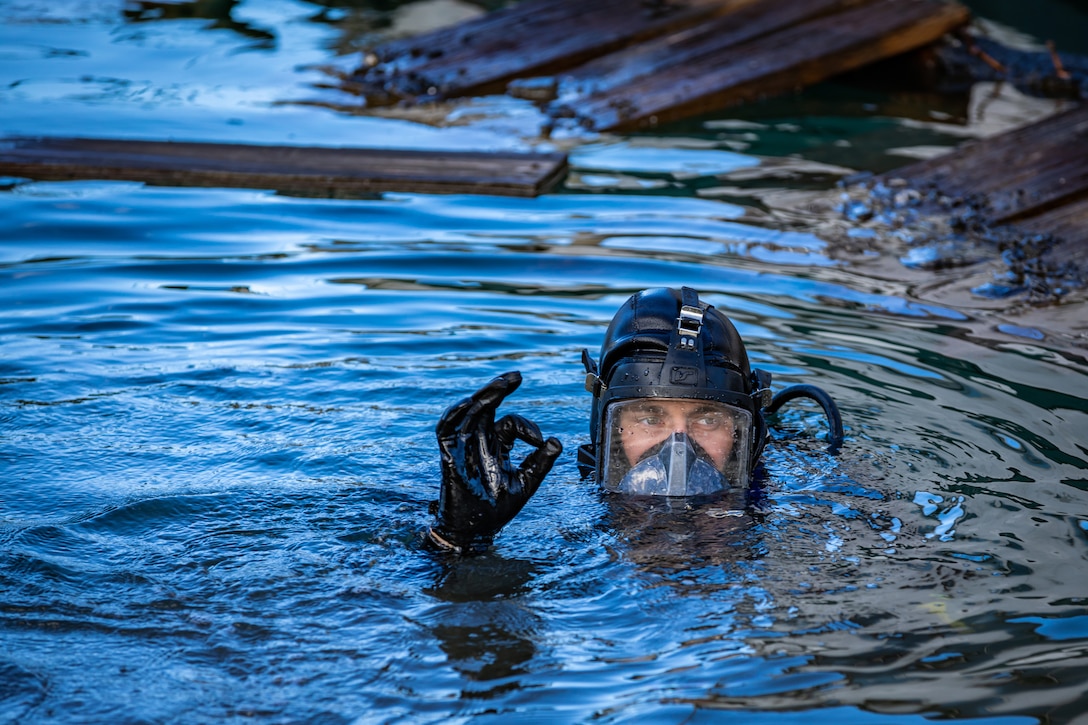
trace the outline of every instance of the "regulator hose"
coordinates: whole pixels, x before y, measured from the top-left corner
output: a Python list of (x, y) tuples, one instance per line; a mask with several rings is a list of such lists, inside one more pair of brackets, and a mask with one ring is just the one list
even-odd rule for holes
[(842, 444), (844, 440), (844, 434), (841, 416), (837, 405), (827, 392), (816, 386), (808, 384), (797, 384), (784, 389), (774, 395), (771, 402), (765, 409), (766, 413), (772, 414), (778, 411), (785, 403), (798, 398), (809, 398), (815, 401), (822, 407), (829, 425), (829, 430), (827, 438), (828, 444), (827, 449), (832, 452), (836, 451)]

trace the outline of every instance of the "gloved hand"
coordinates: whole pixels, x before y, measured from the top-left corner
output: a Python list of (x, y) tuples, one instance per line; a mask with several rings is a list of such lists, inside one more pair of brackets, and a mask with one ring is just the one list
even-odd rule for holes
[[(440, 450), (442, 479), (440, 497), (436, 512), (437, 524), (429, 530), (430, 539), (440, 547), (463, 553), (480, 553), (489, 547), (495, 534), (518, 513), (535, 492), (563, 449), (557, 438), (544, 439), (537, 425), (520, 415), (508, 415), (495, 422), (495, 413), (504, 398), (521, 384), (521, 374), (515, 371), (498, 376), (469, 397), (450, 407), (437, 424), (436, 431)], [(510, 460), (510, 453), (516, 440), (522, 440), (535, 448), (517, 468)]]

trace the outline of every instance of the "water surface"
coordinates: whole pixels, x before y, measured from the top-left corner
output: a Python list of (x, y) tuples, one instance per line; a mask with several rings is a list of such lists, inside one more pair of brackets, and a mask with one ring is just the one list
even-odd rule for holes
[[(826, 87), (805, 97), (692, 122), (649, 136), (571, 140), (575, 172), (558, 192), (534, 200), (398, 194), (359, 200), (300, 199), (265, 191), (154, 188), (131, 183), (9, 181), (1, 193), (0, 452), (5, 482), (0, 495), (0, 720), (18, 722), (348, 722), (547, 721), (920, 723), (943, 719), (998, 723), (1072, 722), (1084, 708), (1088, 622), (1080, 577), (1088, 545), (1088, 363), (1038, 330), (1014, 328), (975, 309), (925, 302), (906, 285), (868, 277), (831, 256), (818, 219), (769, 212), (768, 197), (831, 188), (842, 171), (903, 162), (887, 150), (958, 142), (945, 121), (891, 113), (903, 96)], [(315, 88), (306, 63), (334, 61), (351, 8), (283, 2), (234, 5), (229, 24), (80, 5), (3, 11), (4, 131), (296, 142), (388, 141), (462, 148), (547, 144), (516, 132), (532, 109), (450, 129), (275, 103)], [(848, 442), (837, 456), (823, 452), (820, 415), (800, 405), (781, 413), (755, 506), (645, 509), (603, 495), (578, 477), (572, 451), (587, 439), (588, 402), (578, 357), (597, 348), (610, 316), (628, 295), (645, 287), (693, 285), (737, 322), (755, 364), (774, 373), (776, 388), (800, 381), (824, 386), (842, 405)], [(495, 374), (519, 368), (526, 382), (507, 404), (564, 441), (567, 451), (536, 496), (484, 557), (454, 563), (426, 553), (418, 539), (439, 482), (433, 423), (445, 408)]]

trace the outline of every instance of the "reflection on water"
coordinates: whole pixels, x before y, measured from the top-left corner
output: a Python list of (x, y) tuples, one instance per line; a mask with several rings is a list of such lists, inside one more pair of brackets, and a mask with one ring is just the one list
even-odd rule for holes
[[(708, 200), (563, 194), (533, 201), (396, 195), (367, 202), (304, 200), (244, 191), (157, 189), (85, 182), (18, 185), (0, 200), (11, 225), (0, 272), (7, 299), (0, 378), (2, 453), (10, 474), (4, 496), (3, 625), (16, 653), (5, 660), (9, 713), (42, 719), (103, 718), (138, 692), (153, 695), (133, 710), (148, 719), (231, 717), (425, 719), (457, 714), (557, 712), (572, 720), (718, 711), (851, 706), (888, 714), (1039, 715), (1032, 693), (1042, 677), (1059, 712), (1080, 707), (1082, 591), (1070, 573), (1085, 557), (1085, 399), (1083, 358), (1024, 339), (982, 336), (970, 315), (868, 290), (837, 266), (790, 266), (738, 251), (736, 209)], [(444, 407), (491, 375), (518, 367), (527, 382), (509, 404), (573, 449), (585, 440), (588, 405), (578, 373), (581, 348), (595, 348), (613, 311), (633, 289), (687, 283), (734, 316), (755, 361), (781, 383), (812, 382), (831, 390), (844, 409), (849, 444), (835, 457), (822, 451), (822, 417), (800, 404), (782, 411), (755, 501), (720, 501), (687, 509), (649, 508), (594, 491), (566, 458), (488, 556), (459, 564), (422, 551), (417, 534), (438, 487), (432, 425)], [(702, 243), (671, 253), (608, 245), (608, 239), (663, 235)], [(786, 236), (762, 238), (754, 228), (745, 234), (773, 260)], [(102, 665), (88, 676), (84, 651)]]
[(207, 29), (227, 29), (258, 42), (255, 48), (275, 48), (275, 33), (244, 21), (237, 21), (232, 14), (239, 5), (239, 0), (197, 0), (193, 2), (157, 2), (150, 0), (141, 0), (125, 7), (122, 11), (122, 16), (127, 22), (136, 23), (164, 20), (169, 21), (196, 18), (212, 20)]
[[(357, 201), (301, 199), (254, 191), (149, 188), (137, 184), (9, 180), (1, 186), (0, 453), (5, 478), (0, 497), (0, 720), (22, 722), (185, 721), (364, 722), (541, 719), (551, 722), (694, 721), (921, 723), (943, 718), (990, 723), (1068, 722), (1083, 711), (1088, 635), (1079, 572), (1086, 556), (1088, 477), (1088, 360), (1036, 330), (1004, 329), (978, 311), (917, 301), (906, 282), (873, 280), (830, 256), (816, 220), (775, 216), (761, 200), (826, 185), (857, 159), (766, 158), (776, 142), (812, 140), (806, 131), (726, 118), (705, 122), (706, 137), (599, 140), (575, 157), (583, 181), (536, 200), (393, 194)], [(808, 381), (830, 390), (843, 409), (848, 442), (837, 455), (824, 452), (822, 414), (801, 404), (783, 409), (752, 496), (669, 508), (602, 494), (579, 478), (572, 451), (587, 438), (588, 401), (581, 382), (580, 350), (596, 348), (611, 315), (628, 294), (646, 287), (691, 284), (734, 318), (756, 365), (774, 373), (776, 386)], [(506, 404), (564, 440), (568, 453), (490, 554), (460, 563), (424, 551), (418, 534), (438, 489), (434, 422), (445, 407), (494, 374), (517, 368), (526, 382)], [(287, 18), (311, 17), (319, 6), (288, 1), (258, 18), (255, 4), (233, 4), (229, 17), (285, 39), (273, 56), (291, 59)], [(73, 100), (6, 88), (16, 125)], [(180, 41), (244, 31), (195, 29)]]

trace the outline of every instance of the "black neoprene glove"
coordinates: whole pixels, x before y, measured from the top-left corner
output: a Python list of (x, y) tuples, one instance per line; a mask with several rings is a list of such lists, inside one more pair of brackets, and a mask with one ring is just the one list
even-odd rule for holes
[[(563, 448), (557, 438), (544, 439), (537, 425), (520, 415), (507, 415), (495, 422), (495, 413), (502, 401), (521, 384), (521, 374), (515, 371), (498, 376), (469, 397), (450, 407), (436, 426), (441, 459), (442, 484), (436, 515), (437, 523), (429, 531), (430, 539), (441, 548), (467, 554), (480, 553), (489, 547), (495, 534), (517, 514), (536, 491)], [(518, 467), (509, 458), (516, 439), (535, 447)]]

